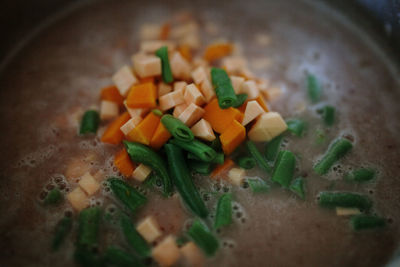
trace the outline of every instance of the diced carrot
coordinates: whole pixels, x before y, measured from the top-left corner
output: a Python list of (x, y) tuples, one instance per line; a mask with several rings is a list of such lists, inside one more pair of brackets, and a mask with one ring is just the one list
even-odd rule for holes
[(171, 29), (171, 24), (167, 22), (162, 25), (160, 30), (160, 34), (159, 38), (162, 40), (167, 40), (169, 36)]
[(100, 95), (101, 100), (106, 100), (114, 102), (121, 106), (123, 105), (124, 98), (119, 92), (118, 88), (115, 86), (110, 86), (103, 88), (101, 92), (101, 97)]
[(238, 121), (235, 120), (231, 122), (231, 123), (226, 129), (220, 136), (221, 145), (224, 152), (224, 154), (228, 155), (230, 154), (245, 140), (246, 136), (246, 131), (245, 127), (241, 125)]
[(211, 62), (212, 61), (217, 60), (228, 55), (232, 53), (233, 49), (233, 45), (230, 43), (216, 43), (208, 46), (205, 51), (204, 57), (207, 61)]
[(135, 166), (133, 162), (131, 160), (125, 148), (124, 148), (115, 155), (114, 160), (114, 164), (123, 175), (130, 178), (135, 168)]
[(120, 144), (124, 136), (123, 132), (119, 128), (126, 123), (130, 118), (129, 112), (125, 112), (122, 114), (111, 123), (106, 130), (101, 138), (101, 142), (112, 144), (116, 144), (114, 145)]
[(150, 147), (151, 147), (157, 150), (161, 148), (168, 140), (171, 136), (171, 135), (169, 132), (161, 122), (162, 121), (160, 121), (151, 139), (150, 143)]
[(222, 109), (219, 107), (218, 100), (215, 98), (204, 108), (205, 112), (203, 118), (209, 122), (214, 130), (219, 133), (224, 132), (229, 125), (233, 120), (238, 120), (236, 121), (241, 122), (243, 118), (243, 114), (238, 109), (230, 107), (226, 109)]
[(156, 115), (152, 112), (150, 112), (132, 131), (128, 133), (128, 140), (137, 142), (142, 143), (146, 145), (149, 145), (150, 141), (151, 140), (154, 133), (155, 132), (160, 121), (160, 117)]
[(234, 166), (234, 162), (230, 158), (226, 158), (223, 164), (218, 166), (211, 172), (210, 177), (214, 179), (216, 179), (218, 175), (219, 176), (225, 173)]
[(181, 54), (186, 60), (191, 61), (192, 59), (192, 55), (190, 46), (187, 44), (183, 44), (178, 47), (178, 50)]
[(265, 112), (269, 112), (269, 109), (265, 101), (263, 96), (261, 94), (255, 99), (264, 110)]
[(146, 82), (148, 83), (143, 83), (133, 86), (130, 91), (127, 98), (127, 106), (131, 108), (152, 108), (156, 107), (157, 90), (155, 85), (151, 82)]

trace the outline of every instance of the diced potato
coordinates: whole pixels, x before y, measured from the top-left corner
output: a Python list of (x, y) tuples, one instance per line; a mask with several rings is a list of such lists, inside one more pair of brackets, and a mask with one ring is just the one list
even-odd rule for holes
[(194, 83), (199, 84), (204, 80), (209, 78), (208, 77), (204, 67), (200, 66), (201, 67), (197, 67), (194, 71), (191, 72), (191, 76), (194, 82)]
[(134, 69), (138, 76), (142, 78), (161, 75), (162, 70), (161, 69), (161, 60), (158, 56), (152, 55), (137, 54), (132, 57), (132, 58)]
[(184, 58), (182, 56), (179, 52), (174, 52), (170, 58), (170, 64), (173, 77), (177, 79), (188, 80), (190, 79), (190, 75), (191, 67), (188, 61)]
[(191, 131), (193, 132), (194, 136), (207, 141), (211, 141), (215, 139), (216, 137), (209, 122), (204, 119), (199, 120), (193, 127), (192, 125)]
[(92, 175), (88, 172), (86, 174), (82, 176), (78, 184), (79, 184), (80, 187), (90, 196), (97, 192), (99, 190), (100, 186), (100, 185)]
[(138, 83), (138, 80), (133, 73), (131, 69), (128, 65), (125, 65), (120, 69), (112, 76), (112, 80), (118, 89), (120, 93), (122, 96), (126, 96), (131, 86)]
[(197, 32), (193, 32), (188, 34), (179, 40), (179, 43), (182, 45), (186, 45), (193, 49), (198, 49), (200, 46), (201, 45), (200, 38), (199, 34)]
[(264, 110), (256, 100), (251, 100), (253, 101), (249, 101), (246, 105), (246, 108), (244, 113), (244, 117), (242, 123), (243, 126), (247, 125), (249, 123), (265, 112)]
[(233, 56), (229, 57), (223, 58), (222, 65), (226, 70), (229, 73), (238, 73), (247, 67), (247, 62), (245, 58), (240, 56)]
[(129, 108), (127, 104), (127, 102), (125, 99), (124, 104), (124, 105), (128, 112), (132, 118), (134, 117), (138, 117), (138, 116), (142, 117), (146, 115), (150, 110), (150, 108)]
[(232, 183), (234, 185), (240, 186), (244, 180), (245, 176), (245, 170), (241, 168), (233, 168), (229, 170), (228, 174), (228, 178), (231, 184)]
[(247, 79), (249, 80), (250, 79), (256, 79), (256, 77), (254, 73), (250, 70), (247, 68), (245, 68), (239, 73)]
[(69, 180), (80, 177), (90, 170), (91, 166), (89, 163), (84, 160), (84, 158), (72, 158), (68, 163), (67, 168), (65, 173), (65, 177)]
[(74, 190), (67, 194), (67, 198), (70, 203), (75, 210), (79, 212), (89, 206), (89, 201), (88, 197), (84, 191), (79, 187), (78, 187), (74, 189)]
[(119, 113), (119, 107), (117, 103), (110, 101), (106, 100), (102, 100), (100, 106), (100, 116), (101, 120), (107, 120), (112, 119), (117, 117)]
[(196, 105), (193, 103), (192, 103), (178, 116), (178, 120), (179, 119), (183, 122), (189, 127), (190, 127), (194, 124), (199, 120), (200, 120), (203, 115), (205, 111), (200, 107)]
[(160, 242), (152, 251), (152, 256), (155, 260), (160, 266), (165, 266), (165, 267), (174, 265), (179, 259), (180, 257), (180, 251), (177, 245), (176, 244), (175, 237), (171, 235), (169, 235)]
[(241, 89), (241, 87), (245, 80), (243, 77), (237, 76), (232, 76), (230, 77), (233, 88), (236, 94), (239, 94)]
[(177, 118), (188, 106), (186, 103), (182, 103), (182, 104), (175, 106), (173, 113), (173, 116)]
[(153, 40), (158, 39), (160, 35), (161, 27), (159, 24), (143, 24), (140, 29), (140, 38), (143, 40)]
[(195, 68), (199, 67), (203, 67), (205, 68), (209, 66), (208, 60), (207, 62), (204, 58), (200, 57), (195, 57), (192, 61), (192, 63)]
[(205, 99), (207, 103), (209, 102), (216, 96), (215, 91), (209, 79), (205, 79), (200, 83), (200, 87), (199, 88)]
[(204, 266), (205, 262), (204, 254), (203, 253), (197, 246), (194, 242), (190, 241), (180, 248), (181, 255), (182, 255), (185, 261), (189, 266), (196, 267), (200, 267)]
[(248, 97), (247, 99), (249, 100), (257, 98), (259, 94), (259, 90), (257, 85), (254, 81), (250, 80), (243, 82), (240, 88), (240, 93), (244, 93), (248, 95)]
[(161, 236), (163, 234), (162, 233), (159, 226), (157, 222), (153, 216), (149, 216), (144, 219), (137, 225), (136, 229), (141, 236), (149, 243), (151, 243)]
[(138, 116), (135, 116), (128, 120), (124, 125), (120, 127), (120, 130), (124, 133), (125, 137), (133, 129), (142, 121), (142, 117)]
[(169, 53), (175, 49), (175, 45), (174, 42), (170, 41), (154, 40), (150, 40), (152, 41), (145, 41), (140, 44), (140, 51), (143, 53), (153, 54), (160, 48), (167, 45)]
[(140, 165), (136, 167), (132, 174), (132, 177), (137, 180), (141, 182), (143, 182), (150, 174), (152, 170), (151, 168), (143, 164), (138, 164)]
[(192, 33), (193, 32), (197, 33), (198, 31), (198, 25), (196, 22), (192, 21), (184, 24), (180, 24), (175, 27), (171, 30), (171, 37), (175, 39), (180, 39)]
[(275, 112), (268, 112), (261, 115), (257, 120), (248, 133), (249, 139), (256, 142), (262, 142), (269, 141), (280, 134), (284, 132), (287, 128), (286, 122), (283, 119), (279, 113)]
[(184, 81), (178, 81), (174, 83), (174, 87), (173, 90), (176, 91), (183, 90), (182, 93), (184, 94), (185, 91), (184, 91), (187, 85), (188, 84)]
[(183, 95), (181, 90), (177, 91), (174, 91), (162, 96), (162, 97), (159, 98), (159, 105), (160, 109), (164, 111), (181, 104), (185, 102), (184, 99)]
[(340, 207), (336, 207), (336, 214), (339, 216), (348, 216), (361, 214), (361, 211), (357, 208), (348, 208)]
[(160, 82), (158, 85), (158, 97), (160, 97), (166, 94), (171, 92), (172, 90), (172, 86), (167, 84), (163, 82)]
[(192, 84), (187, 85), (185, 90), (184, 93), (184, 97), (185, 101), (188, 105), (192, 103), (193, 103), (199, 106), (203, 105), (205, 102), (205, 101), (204, 97), (195, 84), (191, 83)]

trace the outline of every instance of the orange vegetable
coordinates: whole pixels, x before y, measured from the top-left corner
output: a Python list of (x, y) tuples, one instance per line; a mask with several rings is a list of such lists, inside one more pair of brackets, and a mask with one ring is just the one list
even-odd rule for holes
[(168, 140), (171, 136), (171, 135), (169, 132), (161, 122), (162, 121), (160, 121), (151, 139), (150, 143), (150, 147), (151, 147), (157, 150), (158, 149), (160, 149)]
[(205, 112), (203, 118), (209, 122), (214, 130), (219, 133), (223, 133), (232, 121), (236, 120), (239, 122), (241, 122), (243, 118), (243, 113), (238, 110), (238, 109), (230, 107), (226, 109), (222, 109), (219, 107), (218, 100), (215, 98), (204, 108)]
[(182, 44), (182, 45), (178, 47), (178, 50), (180, 53), (186, 60), (191, 61), (192, 59), (192, 55), (191, 51), (190, 46), (186, 44)]
[(217, 177), (218, 176), (224, 173), (225, 173), (234, 166), (234, 161), (229, 158), (227, 158), (222, 165), (217, 166), (212, 172), (211, 171), (210, 177), (216, 179)]
[(136, 85), (132, 86), (129, 93), (127, 97), (127, 106), (130, 108), (152, 108), (156, 107), (157, 90), (155, 85), (151, 82), (145, 82), (147, 83), (143, 83)]
[(270, 111), (269, 110), (267, 105), (265, 101), (263, 96), (261, 94), (255, 99), (265, 111), (266, 112)]
[(129, 177), (131, 176), (136, 166), (134, 164), (131, 160), (125, 148), (124, 148), (116, 154), (114, 160), (114, 164), (118, 169), (124, 176)]
[(216, 43), (208, 46), (205, 51), (204, 58), (205, 59), (210, 62), (216, 60), (217, 60), (228, 55), (232, 53), (233, 49), (233, 45), (229, 43)]
[(159, 123), (160, 123), (160, 117), (156, 115), (152, 112), (150, 112), (134, 129), (129, 132), (127, 136), (128, 140), (138, 142), (147, 145), (149, 145), (153, 135), (155, 132)]
[(129, 112), (125, 112), (122, 114), (113, 121), (108, 127), (101, 138), (101, 141), (105, 143), (113, 144), (117, 145), (120, 144), (124, 136), (123, 132), (119, 128), (126, 123), (130, 118)]
[(100, 95), (101, 100), (105, 100), (117, 103), (120, 106), (124, 105), (123, 104), (124, 98), (119, 92), (119, 91), (116, 86), (109, 86), (104, 88), (103, 88), (101, 92), (101, 97)]
[(220, 139), (222, 147), (224, 154), (228, 155), (232, 153), (237, 147), (239, 145), (245, 140), (246, 136), (246, 132), (245, 127), (241, 125), (238, 121), (234, 120), (229, 125), (224, 132), (220, 135)]
[(164, 23), (161, 28), (160, 30), (160, 34), (159, 38), (162, 40), (167, 40), (169, 36), (171, 28), (171, 27), (170, 23)]

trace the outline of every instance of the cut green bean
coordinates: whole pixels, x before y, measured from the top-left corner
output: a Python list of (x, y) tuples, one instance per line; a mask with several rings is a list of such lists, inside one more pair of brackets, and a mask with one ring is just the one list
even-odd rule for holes
[(216, 211), (214, 227), (216, 229), (229, 225), (232, 223), (232, 194), (228, 193), (225, 193), (219, 198)]
[(195, 172), (204, 175), (209, 175), (211, 172), (214, 166), (214, 164), (207, 162), (200, 161), (196, 160), (189, 160), (188, 163), (190, 169)]
[(253, 193), (267, 193), (269, 192), (271, 187), (270, 186), (268, 183), (260, 178), (256, 177), (258, 178), (253, 178), (247, 179), (249, 186)]
[(91, 207), (85, 209), (80, 212), (78, 220), (79, 225), (78, 226), (78, 230), (77, 247), (90, 250), (94, 247), (98, 245), (98, 235), (99, 227), (101, 216), (101, 211), (99, 207)]
[(74, 253), (74, 258), (77, 263), (81, 266), (85, 267), (100, 266), (104, 266), (105, 264), (103, 258), (99, 257), (99, 255), (92, 250), (85, 248), (81, 247), (77, 247)]
[(233, 106), (234, 108), (238, 108), (238, 107), (242, 106), (247, 99), (248, 95), (246, 94), (238, 94), (236, 95), (237, 99)]
[(205, 225), (201, 222), (199, 220), (195, 220), (192, 225), (188, 231), (188, 234), (190, 237), (204, 252), (209, 257), (214, 255), (219, 247), (219, 244), (217, 239), (209, 230), (206, 225)]
[(335, 120), (335, 108), (333, 106), (327, 105), (322, 108), (322, 118), (326, 126), (332, 126), (334, 124)]
[(297, 177), (299, 178), (294, 179), (291, 184), (289, 188), (289, 189), (301, 198), (301, 199), (305, 199), (304, 183), (304, 179), (301, 177)]
[(310, 74), (308, 74), (307, 77), (307, 87), (308, 95), (312, 103), (315, 103), (319, 101), (321, 97), (322, 91), (322, 89), (317, 79), (314, 75)]
[(141, 262), (141, 260), (136, 257), (132, 254), (124, 251), (118, 248), (111, 246), (107, 248), (107, 249), (104, 256), (105, 260), (107, 263), (113, 265), (111, 266), (124, 267), (131, 267), (133, 266), (138, 267), (142, 267), (146, 266)]
[(48, 193), (43, 203), (46, 205), (55, 205), (61, 203), (63, 199), (63, 195), (58, 188), (55, 188), (48, 192)]
[(271, 174), (272, 169), (262, 155), (258, 150), (256, 146), (253, 141), (248, 140), (246, 143), (246, 146), (250, 154), (255, 160), (260, 168), (261, 168), (269, 174), (270, 172)]
[(345, 180), (349, 182), (366, 182), (371, 180), (375, 178), (376, 172), (374, 169), (368, 168), (362, 168), (352, 171), (345, 175)]
[(252, 157), (247, 156), (243, 156), (238, 158), (238, 163), (239, 167), (243, 168), (244, 169), (251, 169), (255, 167), (256, 163), (255, 159)]
[(169, 166), (169, 170), (172, 178), (174, 179), (174, 183), (185, 204), (189, 207), (192, 212), (200, 217), (204, 218), (208, 215), (208, 211), (198, 191), (195, 186), (191, 177), (185, 160), (183, 156), (182, 150), (177, 146), (173, 144), (166, 144), (164, 146), (167, 156)]
[(97, 111), (93, 110), (89, 110), (84, 113), (84, 114), (81, 121), (80, 128), (79, 132), (81, 135), (89, 133), (96, 133), (97, 131), (100, 120), (99, 114)]
[(280, 135), (274, 138), (266, 144), (265, 151), (265, 158), (269, 161), (274, 161), (276, 158), (280, 149), (283, 138), (283, 137), (284, 136)]
[(230, 108), (228, 107), (233, 107), (237, 102), (238, 101), (230, 79), (228, 75), (225, 70), (218, 68), (213, 67), (212, 69), (211, 67), (211, 73), (212, 83), (215, 88), (215, 90), (220, 108), (223, 109)]
[(57, 251), (65, 240), (65, 239), (70, 232), (72, 228), (72, 219), (68, 217), (64, 217), (58, 222), (55, 228), (55, 231), (54, 236), (52, 242), (52, 249), (53, 251)]
[(120, 221), (120, 225), (122, 229), (122, 232), (127, 242), (137, 253), (141, 258), (145, 258), (150, 256), (151, 254), (151, 249), (150, 247), (144, 239), (137, 231), (134, 226), (131, 219), (126, 215), (122, 215)]
[(152, 112), (154, 114), (157, 116), (161, 117), (162, 115), (163, 117), (163, 112), (161, 110), (157, 109), (153, 109)]
[(212, 162), (215, 158), (217, 155), (216, 151), (212, 149), (212, 148), (201, 142), (195, 139), (193, 141), (189, 142), (185, 142), (174, 138), (174, 139), (170, 140), (170, 143), (182, 148), (182, 149), (191, 153), (198, 157), (199, 160), (206, 162)]
[(284, 150), (279, 152), (277, 159), (275, 163), (273, 172), (271, 180), (277, 183), (286, 188), (288, 188), (289, 187), (292, 180), (295, 168), (295, 161), (296, 163), (295, 157), (293, 153), (289, 151)]
[[(217, 153), (215, 157), (211, 162), (212, 163), (220, 164), (220, 165), (224, 163), (224, 161), (225, 157), (223, 153)], [(188, 159), (192, 159), (194, 160), (201, 161), (201, 159), (197, 156), (191, 153), (188, 153)]]
[(161, 59), (162, 71), (162, 78), (165, 83), (169, 83), (173, 82), (173, 77), (169, 61), (168, 54), (168, 48), (167, 46), (163, 46), (157, 50), (155, 54)]
[(314, 170), (317, 174), (322, 175), (327, 173), (334, 163), (347, 154), (352, 148), (352, 143), (346, 139), (341, 138), (336, 140), (332, 143), (328, 149), (328, 150), (319, 162), (314, 166)]
[(172, 136), (181, 141), (189, 142), (193, 140), (194, 136), (190, 128), (187, 126), (180, 120), (169, 114), (162, 115), (161, 122), (170, 133)]
[(347, 192), (320, 192), (318, 201), (321, 206), (329, 208), (341, 207), (348, 208), (357, 208), (365, 210), (369, 210), (372, 206), (372, 202), (367, 196), (355, 193)]
[(222, 146), (218, 135), (216, 135), (216, 137), (212, 142), (211, 140), (210, 147), (213, 149), (218, 152), (221, 152), (222, 150)]
[(147, 198), (136, 190), (131, 186), (127, 183), (120, 179), (116, 178), (110, 178), (107, 180), (109, 184), (112, 191), (118, 200), (119, 199), (131, 212), (135, 212), (138, 208), (142, 206), (147, 202)]
[(286, 121), (287, 126), (289, 131), (295, 135), (299, 137), (302, 137), (306, 128), (306, 124), (303, 120), (297, 119), (290, 119)]
[(360, 214), (361, 215), (352, 216), (350, 220), (350, 224), (352, 228), (354, 231), (358, 231), (368, 229), (372, 229), (381, 228), (385, 226), (387, 221), (383, 218), (375, 216), (370, 215), (366, 215)]
[(147, 166), (151, 168), (161, 179), (163, 183), (163, 191), (165, 196), (171, 195), (173, 186), (172, 182), (169, 176), (167, 168), (165, 162), (160, 155), (148, 147), (142, 144), (133, 142), (124, 141), (125, 146), (129, 155), (133, 162), (142, 163)]

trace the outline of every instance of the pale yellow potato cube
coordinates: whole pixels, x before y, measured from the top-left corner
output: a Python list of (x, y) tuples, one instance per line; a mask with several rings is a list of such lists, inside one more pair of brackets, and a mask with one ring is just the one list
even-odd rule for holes
[(256, 85), (255, 81), (249, 80), (244, 82), (243, 82), (240, 88), (240, 93), (244, 93), (248, 95), (247, 99), (249, 100), (257, 98), (259, 95), (259, 90), (257, 84)]
[(184, 58), (182, 56), (179, 52), (174, 52), (170, 58), (170, 65), (173, 76), (175, 79), (188, 80), (190, 79), (191, 67), (191, 66), (188, 61)]
[(238, 73), (243, 70), (247, 67), (247, 62), (245, 58), (241, 56), (230, 56), (232, 57), (227, 57), (222, 60), (222, 67), (224, 67), (228, 73)]
[(180, 91), (174, 91), (164, 95), (159, 98), (159, 105), (160, 109), (164, 111), (174, 107), (181, 104), (185, 102), (183, 95), (182, 90), (178, 90)]
[(234, 90), (236, 94), (242, 93), (241, 92), (241, 87), (245, 80), (243, 77), (237, 76), (230, 76), (231, 82)]
[(145, 116), (151, 110), (148, 108), (130, 108), (127, 106), (127, 102), (125, 99), (124, 104), (124, 105), (126, 109), (132, 118), (140, 116), (141, 117)]
[(166, 94), (171, 92), (172, 90), (172, 86), (163, 82), (160, 82), (158, 85), (158, 97), (160, 97)]
[(176, 244), (175, 237), (171, 235), (169, 235), (160, 242), (157, 246), (153, 248), (152, 252), (152, 256), (157, 263), (161, 266), (166, 267), (174, 265), (179, 259), (180, 257), (180, 251), (177, 245)]
[(101, 120), (107, 120), (112, 119), (117, 117), (119, 113), (119, 107), (117, 103), (110, 101), (106, 100), (102, 100), (100, 104), (100, 116)]
[(243, 126), (247, 125), (249, 123), (265, 112), (264, 110), (256, 100), (251, 100), (246, 104), (246, 108), (244, 113), (244, 117), (242, 123)]
[(142, 78), (161, 75), (162, 70), (161, 69), (161, 60), (158, 56), (152, 55), (137, 54), (133, 56), (132, 55), (133, 67), (134, 65), (134, 70), (139, 77)]
[(199, 84), (204, 80), (209, 78), (208, 77), (206, 71), (204, 67), (200, 66), (201, 67), (198, 67), (194, 70), (191, 72), (191, 76), (194, 82), (194, 83)]
[(193, 32), (186, 35), (178, 41), (182, 45), (186, 45), (193, 49), (197, 49), (200, 48), (201, 44), (200, 37), (198, 33)]
[(228, 175), (229, 182), (234, 185), (239, 186), (241, 185), (244, 180), (246, 172), (244, 169), (240, 168), (233, 168), (229, 170)]
[(112, 80), (122, 96), (126, 96), (131, 86), (138, 83), (138, 79), (136, 77), (133, 73), (131, 69), (128, 65), (125, 65), (117, 71), (112, 77)]
[(207, 103), (209, 102), (216, 96), (215, 91), (212, 84), (211, 83), (209, 79), (205, 79), (200, 83), (200, 87), (199, 88), (205, 99)]
[(137, 225), (136, 229), (141, 236), (149, 243), (151, 243), (161, 236), (163, 234), (162, 233), (159, 226), (157, 222), (153, 216), (149, 216), (144, 219)]
[(216, 137), (209, 122), (204, 119), (201, 119), (201, 120), (191, 127), (191, 131), (193, 132), (194, 136), (207, 141), (211, 141), (215, 139)]
[(79, 212), (89, 206), (89, 201), (88, 197), (84, 191), (79, 187), (76, 187), (74, 190), (67, 194), (67, 198), (70, 203), (75, 210)]
[(142, 40), (155, 40), (159, 38), (160, 37), (161, 27), (159, 24), (143, 24), (140, 29), (139, 35)]
[(188, 105), (192, 103), (193, 103), (199, 106), (203, 105), (205, 102), (205, 98), (195, 84), (191, 83), (192, 84), (187, 85), (185, 90), (184, 93), (184, 97), (185, 101)]
[(192, 61), (193, 67), (195, 68), (199, 67), (203, 67), (205, 68), (209, 66), (209, 62), (203, 58), (201, 57), (195, 57)]
[(187, 82), (183, 81), (178, 81), (174, 83), (174, 85), (173, 90), (176, 91), (183, 90), (182, 93), (184, 94), (185, 91), (184, 91), (187, 85)]
[(339, 216), (346, 216), (357, 215), (361, 214), (361, 211), (357, 208), (350, 208), (340, 207), (336, 207), (336, 214)]
[(151, 40), (147, 41), (141, 42), (140, 46), (140, 50), (142, 53), (153, 54), (160, 48), (164, 46), (167, 46), (169, 52), (173, 51), (175, 48), (175, 43), (171, 41), (155, 40)]
[(173, 116), (177, 118), (188, 106), (186, 103), (182, 103), (182, 104), (175, 106), (173, 112)]
[(138, 116), (135, 116), (128, 120), (125, 124), (120, 127), (120, 130), (124, 133), (125, 137), (131, 131), (142, 121), (142, 117)]
[(205, 111), (200, 107), (196, 105), (193, 103), (191, 103), (178, 117), (178, 119), (182, 121), (184, 123), (189, 127), (190, 127), (194, 124), (199, 120), (201, 119)]
[(194, 242), (190, 241), (180, 248), (180, 251), (186, 264), (193, 267), (200, 267), (204, 266), (205, 262), (205, 258), (203, 253), (197, 246)]
[(143, 182), (150, 174), (152, 170), (151, 168), (143, 164), (138, 164), (140, 165), (136, 167), (132, 174), (132, 177), (137, 180), (141, 182)]
[(80, 187), (90, 196), (97, 192), (99, 190), (100, 186), (100, 185), (94, 177), (88, 172), (86, 174), (82, 176), (78, 184), (79, 184)]
[(258, 117), (257, 121), (252, 127), (248, 133), (249, 139), (256, 142), (262, 142), (269, 141), (280, 134), (284, 132), (287, 128), (286, 122), (283, 119), (279, 113), (275, 112), (267, 112)]

